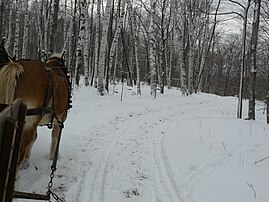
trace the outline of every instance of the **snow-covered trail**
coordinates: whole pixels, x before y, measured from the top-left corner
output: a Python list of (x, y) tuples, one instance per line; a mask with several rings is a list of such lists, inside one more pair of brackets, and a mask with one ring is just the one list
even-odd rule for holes
[(208, 109), (213, 105), (219, 106), (215, 102), (215, 98), (208, 97), (208, 99), (196, 101), (191, 105), (187, 102), (177, 103), (161, 106), (155, 106), (144, 112), (125, 114), (123, 117), (117, 116), (108, 124), (99, 126), (96, 130), (95, 134), (92, 138), (98, 140), (91, 143), (98, 149), (89, 152), (89, 157), (94, 164), (91, 168), (86, 171), (84, 179), (80, 183), (80, 192), (78, 191), (77, 201), (90, 201), (94, 202), (109, 201), (123, 201), (127, 199), (137, 201), (180, 201), (181, 197), (180, 193), (167, 171), (167, 167), (163, 159), (163, 136), (173, 130), (175, 124), (182, 120), (187, 118), (202, 115), (196, 113), (197, 109), (201, 107), (205, 109), (203, 115), (209, 112)]
[[(168, 201), (183, 202), (195, 201), (197, 192), (195, 189), (205, 176), (209, 176), (223, 167), (247, 154), (265, 153), (268, 149), (268, 144), (247, 145), (238, 151), (224, 150), (231, 145), (227, 140), (217, 147), (216, 143), (219, 139), (207, 143), (206, 132), (190, 137), (190, 141), (198, 141), (197, 145), (193, 145), (193, 142), (189, 142), (188, 131), (197, 127), (202, 130), (208, 125), (207, 120), (221, 121), (235, 116), (236, 102), (231, 98), (223, 98), (212, 95), (200, 94), (187, 97), (173, 94), (164, 96), (160, 95), (155, 101), (150, 96), (143, 98), (126, 96), (121, 104), (116, 96), (99, 97), (95, 95), (92, 90), (84, 88), (74, 97), (74, 108), (70, 113), (65, 129), (61, 145), (61, 157), (58, 163), (58, 168), (54, 182), (54, 191), (69, 202), (121, 202), (125, 201), (146, 202), (164, 202)], [(44, 158), (47, 147), (43, 144), (49, 141), (49, 131), (41, 128), (39, 133), (42, 134), (34, 147), (31, 169), (21, 172), (21, 179), (22, 189), (28, 191), (45, 192), (48, 180), (50, 162)], [(192, 152), (196, 152), (201, 146), (207, 157), (192, 157)], [(178, 147), (186, 149), (181, 151)], [(263, 130), (268, 132), (268, 127)], [(232, 124), (227, 121), (227, 125)]]

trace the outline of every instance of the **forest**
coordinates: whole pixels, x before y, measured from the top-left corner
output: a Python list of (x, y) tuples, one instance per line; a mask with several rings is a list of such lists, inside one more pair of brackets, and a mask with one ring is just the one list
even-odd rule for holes
[(5, 38), (5, 46), (11, 56), (17, 59), (29, 59), (46, 60), (46, 57), (54, 53), (65, 54), (66, 65), (70, 73), (74, 85), (81, 85), (81, 77), (85, 78), (84, 85), (95, 87), (101, 95), (108, 93), (109, 85), (119, 82), (125, 82), (130, 86), (136, 86), (136, 94), (142, 94), (140, 85), (147, 84), (151, 86), (153, 96), (156, 96), (156, 92), (165, 93), (164, 90), (174, 87), (181, 89), (181, 93), (185, 95), (200, 92), (212, 93), (223, 96), (239, 96), (238, 117), (241, 117), (242, 99), (249, 99), (249, 119), (255, 119), (255, 99), (267, 102), (269, 87), (269, 70), (268, 66), (269, 54), (269, 4), (267, 0), (108, 0), (104, 1), (100, 0), (0, 0), (0, 38)]

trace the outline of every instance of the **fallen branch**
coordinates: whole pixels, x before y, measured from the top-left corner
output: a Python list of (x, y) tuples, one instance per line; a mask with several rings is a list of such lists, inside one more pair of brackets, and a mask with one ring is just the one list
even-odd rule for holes
[(252, 184), (247, 183), (247, 184), (252, 190), (254, 194), (254, 198), (256, 198), (256, 192), (254, 188), (254, 185)]
[(265, 157), (257, 161), (255, 161), (254, 165), (256, 165), (256, 164), (265, 160), (269, 158), (269, 156)]

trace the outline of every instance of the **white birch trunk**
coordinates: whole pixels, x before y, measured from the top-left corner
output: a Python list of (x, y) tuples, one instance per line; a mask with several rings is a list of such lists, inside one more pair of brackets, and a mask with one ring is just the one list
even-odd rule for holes
[(67, 44), (70, 38), (69, 38), (71, 31), (71, 24), (72, 24), (70, 21), (70, 25), (68, 31), (67, 28), (67, 23), (68, 21), (66, 11), (67, 13), (67, 0), (65, 0), (64, 13), (64, 36), (63, 34), (64, 38), (64, 45), (61, 52), (63, 53), (66, 49)]
[(105, 91), (104, 84), (105, 62), (106, 51), (107, 45), (107, 39), (109, 24), (110, 15), (111, 11), (111, 0), (107, 0), (107, 4), (105, 10), (104, 16), (102, 22), (103, 27), (101, 40), (100, 49), (100, 55), (98, 69), (98, 92), (102, 95), (104, 95)]
[(29, 24), (29, 20), (28, 5), (29, 1), (28, 3), (29, 0), (25, 0), (25, 9), (24, 24), (24, 32), (23, 41), (22, 54), (22, 58), (26, 58), (28, 44), (28, 40)]
[[(41, 14), (43, 14), (44, 6), (43, 1), (40, 6), (40, 10), (36, 10), (35, 14), (36, 18), (37, 19), (35, 23), (36, 23), (37, 30), (38, 36), (38, 59), (41, 60), (42, 60), (42, 52), (44, 47), (43, 46), (44, 43), (42, 35), (43, 33), (42, 34), (43, 28), (41, 27), (43, 27), (41, 23), (42, 22), (44, 21), (44, 16)], [(37, 3), (37, 0), (36, 1), (35, 3)]]
[[(185, 5), (183, 4), (181, 8), (183, 14), (181, 16), (177, 16), (177, 20), (181, 18), (181, 24), (179, 24), (177, 23), (175, 27), (177, 35), (177, 48), (179, 51), (179, 60), (180, 78), (180, 83), (181, 91), (183, 95), (187, 95), (187, 91), (186, 74), (186, 68), (184, 59), (185, 49), (185, 21), (186, 19), (185, 14), (186, 16), (185, 9)], [(180, 9), (177, 4), (175, 7), (178, 11)], [(178, 2), (175, 0), (175, 4), (176, 3)], [(174, 10), (173, 12), (175, 13)], [(183, 28), (182, 30), (180, 29)]]
[(179, 56), (179, 60), (180, 76), (180, 84), (181, 90), (183, 95), (187, 95), (187, 91), (186, 74), (186, 69), (184, 59), (184, 54), (185, 50), (184, 45), (184, 37), (182, 31), (178, 31), (178, 42)]
[(150, 17), (149, 34), (149, 59), (150, 75), (151, 93), (154, 97), (155, 99), (156, 97), (157, 90), (156, 75), (156, 68), (157, 70), (156, 63), (156, 40), (155, 36), (156, 32), (155, 25), (156, 19), (155, 21), (156, 15), (155, 17), (156, 11), (156, 4), (157, 4), (156, 0), (150, 0), (150, 8), (151, 8), (150, 12)]
[(20, 11), (20, 0), (16, 0), (15, 8), (16, 10), (15, 28), (15, 36), (14, 41), (13, 56), (16, 56), (17, 59), (19, 57), (18, 53), (19, 54), (18, 46), (19, 44), (19, 35), (20, 29), (19, 25)]
[(87, 6), (86, 4), (86, 0), (81, 0), (79, 1), (80, 17), (79, 16), (80, 23), (79, 32), (77, 48), (76, 55), (76, 84), (79, 85), (80, 77), (80, 76), (82, 69), (83, 62), (82, 57), (83, 45), (85, 42), (85, 38), (86, 20), (86, 10)]

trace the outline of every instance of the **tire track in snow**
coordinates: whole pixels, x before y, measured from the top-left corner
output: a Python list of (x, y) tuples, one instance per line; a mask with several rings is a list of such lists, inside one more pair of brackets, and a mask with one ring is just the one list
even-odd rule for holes
[[(176, 201), (185, 202), (185, 201), (189, 202), (190, 200), (186, 198), (186, 194), (183, 193), (187, 191), (172, 179), (174, 179), (174, 174), (171, 168), (170, 163), (166, 161), (165, 155), (166, 157), (164, 146), (164, 132), (161, 132), (161, 136), (157, 138), (156, 139), (157, 144), (156, 145), (154, 155), (155, 162), (160, 174), (165, 181), (166, 186), (170, 187), (168, 189), (171, 195), (170, 198), (172, 199), (169, 201)], [(181, 111), (183, 108), (183, 112), (188, 112), (185, 114), (185, 118), (181, 118), (177, 121), (173, 121), (170, 125), (170, 129), (166, 130), (165, 133), (170, 133), (178, 122), (181, 121), (189, 119), (188, 117), (194, 118), (195, 116), (195, 110), (197, 107), (201, 107), (202, 104), (205, 109), (206, 112), (208, 108), (204, 106), (211, 106), (213, 101), (214, 102), (219, 102), (216, 100), (207, 100), (202, 102), (196, 103), (198, 105), (192, 105), (190, 106), (187, 104), (176, 106), (179, 107), (176, 112), (170, 112), (170, 118), (173, 117), (178, 117), (176, 116), (182, 117), (182, 111)], [(166, 201), (165, 199), (162, 201)], [(167, 128), (169, 127), (168, 125)]]
[[(159, 192), (163, 192), (164, 188), (165, 189), (165, 191), (169, 193), (170, 202), (183, 201), (175, 184), (171, 177), (168, 173), (167, 165), (164, 163), (163, 150), (163, 136), (165, 132), (161, 131), (161, 133), (159, 137), (155, 137), (156, 145), (154, 148), (153, 153), (153, 158), (155, 162), (155, 165), (156, 169), (154, 169), (155, 173), (155, 177), (156, 176), (162, 177), (161, 178), (159, 183), (157, 183), (157, 188)], [(169, 124), (166, 129), (166, 132), (169, 132), (170, 130), (167, 131), (167, 128), (171, 125), (173, 126), (169, 128), (174, 128), (174, 122), (171, 123), (173, 124)], [(167, 201), (167, 197), (160, 200), (163, 201)], [(160, 185), (166, 186), (164, 187), (160, 187)]]
[(103, 200), (104, 189), (106, 170), (107, 172), (107, 165), (112, 149), (124, 133), (126, 131), (124, 131), (114, 139), (108, 147), (108, 149), (103, 153), (99, 167), (94, 183), (91, 196), (92, 196), (92, 202), (102, 202)]
[[(153, 130), (159, 132), (154, 138), (155, 144), (152, 143), (152, 158), (154, 169), (153, 168), (154, 174), (153, 181), (155, 182), (152, 187), (156, 190), (152, 190), (152, 199), (156, 201), (166, 201), (169, 197), (173, 201), (184, 201), (180, 193), (178, 192), (176, 184), (172, 178), (173, 174), (171, 168), (169, 171), (167, 165), (163, 158), (164, 154), (162, 147), (163, 147), (163, 134), (160, 134), (160, 128), (163, 130), (163, 125), (166, 124), (168, 129), (171, 124), (166, 122), (177, 115), (181, 116), (190, 109), (193, 112), (196, 108), (201, 106), (201, 100), (194, 105), (189, 105), (189, 103), (181, 103), (174, 105), (164, 106), (148, 110), (139, 116), (134, 116), (130, 119), (122, 119), (119, 127), (115, 120), (110, 123), (116, 125), (109, 125), (110, 132), (117, 128), (118, 130), (112, 134), (109, 140), (105, 140), (104, 137), (98, 138), (104, 142), (99, 151), (101, 158), (97, 159), (97, 158), (94, 159), (95, 163), (94, 169), (91, 169), (85, 172), (85, 177), (80, 183), (80, 187), (83, 187), (78, 196), (79, 201), (89, 201), (90, 197), (92, 202), (104, 202), (105, 183), (107, 171), (107, 165), (112, 152), (123, 135), (130, 135), (126, 130), (132, 131), (130, 127), (137, 130), (137, 123), (143, 123), (141, 122), (150, 120), (152, 121), (147, 125), (154, 125), (160, 118), (165, 121), (161, 122), (159, 126), (154, 126)], [(145, 130), (138, 128), (139, 132), (136, 134), (144, 134)], [(210, 99), (203, 102), (209, 105), (211, 102), (215, 102)], [(99, 131), (103, 132), (104, 128), (99, 127)], [(163, 194), (164, 189), (169, 194)], [(163, 111), (166, 111), (165, 115), (161, 115)], [(91, 190), (86, 190), (87, 188), (91, 187)], [(91, 186), (84, 186), (88, 183)], [(147, 133), (152, 134), (152, 130)], [(145, 169), (142, 164), (141, 169)], [(167, 133), (166, 128), (163, 132)], [(151, 120), (154, 116), (154, 120)]]
[[(81, 192), (77, 198), (80, 199), (77, 201), (89, 201), (89, 197), (91, 202), (101, 202), (104, 200), (103, 193), (104, 195), (105, 177), (107, 169), (107, 165), (112, 149), (120, 138), (123, 136), (126, 131), (127, 127), (126, 129), (121, 131), (119, 135), (113, 136), (115, 138), (112, 140), (105, 140), (106, 144), (102, 145), (101, 149), (102, 155), (101, 153), (101, 158), (95, 159), (95, 163), (97, 161), (98, 166), (93, 170), (86, 170), (85, 172), (85, 176), (84, 180), (82, 180), (80, 187), (83, 187), (81, 191)], [(84, 188), (86, 188), (87, 187), (92, 187), (90, 191)], [(82, 186), (88, 183), (89, 183), (90, 182), (90, 186)], [(112, 120), (112, 124), (116, 124), (117, 120), (114, 120), (114, 123)], [(93, 172), (95, 173), (93, 178), (92, 179)], [(85, 197), (83, 199), (80, 197)], [(92, 183), (91, 180), (92, 180), (94, 181)], [(88, 197), (86, 199), (85, 196), (86, 196)], [(103, 129), (102, 127), (101, 130)], [(98, 130), (97, 133), (98, 135)], [(103, 143), (98, 143), (101, 144)]]

